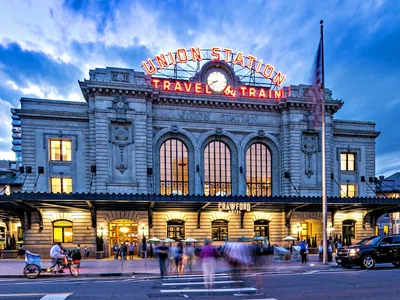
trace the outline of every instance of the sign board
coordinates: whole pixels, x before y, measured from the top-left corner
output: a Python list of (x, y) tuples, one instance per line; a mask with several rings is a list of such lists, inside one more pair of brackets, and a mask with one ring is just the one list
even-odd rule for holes
[(218, 204), (218, 211), (223, 212), (223, 211), (227, 211), (231, 213), (239, 213), (242, 211), (251, 211), (251, 207), (250, 203), (236, 202), (224, 203), (226, 202), (221, 202), (219, 203)]

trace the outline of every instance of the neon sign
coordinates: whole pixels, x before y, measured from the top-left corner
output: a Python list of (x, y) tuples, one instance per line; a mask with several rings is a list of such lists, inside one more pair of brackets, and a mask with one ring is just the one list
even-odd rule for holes
[[(189, 94), (191, 93), (208, 95), (214, 94), (213, 93), (208, 84), (196, 83), (188, 81), (171, 80), (167, 80), (156, 78), (151, 79), (151, 83), (155, 89), (159, 89), (163, 91), (169, 92), (184, 93)], [(233, 98), (240, 97), (246, 98), (265, 99), (279, 99), (285, 97), (284, 89), (276, 90), (266, 89), (247, 86), (241, 86), (237, 89), (231, 86), (228, 86), (223, 90), (222, 95)]]
[[(277, 86), (281, 86), (287, 76), (280, 71), (276, 71), (274, 66), (267, 63), (263, 63), (263, 60), (249, 54), (245, 55), (240, 51), (234, 54), (233, 49), (217, 47), (213, 47), (206, 50), (210, 52), (210, 59), (214, 61), (223, 61), (249, 69), (269, 80)], [(177, 63), (199, 62), (205, 59), (204, 55), (200, 47), (191, 47), (190, 49), (180, 48), (175, 51), (177, 52), (170, 52), (163, 54), (156, 55), (154, 59), (149, 58), (145, 61), (142, 62), (142, 68), (148, 75), (152, 75), (158, 71), (179, 64)]]

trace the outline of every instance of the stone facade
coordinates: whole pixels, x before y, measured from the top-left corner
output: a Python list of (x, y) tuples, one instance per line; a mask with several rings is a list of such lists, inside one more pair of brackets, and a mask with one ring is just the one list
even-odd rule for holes
[[(231, 99), (220, 95), (204, 95), (163, 92), (150, 86), (150, 77), (130, 69), (107, 68), (91, 70), (89, 79), (79, 83), (86, 102), (61, 101), (21, 98), (21, 109), (14, 109), (21, 120), (23, 165), (32, 167), (32, 173), (27, 176), (22, 190), (32, 192), (50, 192), (50, 176), (72, 177), (72, 191), (78, 193), (121, 193), (160, 194), (159, 152), (161, 144), (168, 139), (175, 137), (183, 141), (189, 151), (189, 194), (203, 194), (203, 152), (206, 145), (216, 139), (225, 142), (232, 152), (232, 195), (246, 195), (246, 180), (241, 171), (245, 166), (246, 149), (256, 141), (265, 144), (271, 152), (272, 162), (272, 195), (297, 196), (295, 186), (301, 196), (321, 196), (321, 141), (320, 132), (313, 129), (307, 92), (309, 87), (304, 85), (285, 87), (286, 97), (280, 100)], [(327, 185), (328, 196), (340, 196), (339, 184), (356, 184), (358, 197), (375, 196), (375, 190), (368, 187), (360, 178), (375, 177), (375, 140), (378, 135), (373, 122), (344, 121), (335, 119), (334, 115), (344, 103), (332, 98), (332, 91), (325, 89), (326, 109)], [(266, 211), (246, 214), (244, 228), (240, 229), (237, 214), (229, 214), (230, 238), (238, 238), (244, 235), (253, 236), (253, 221), (260, 217), (271, 221), (271, 242), (278, 243), (287, 232), (284, 223), (284, 214)], [(72, 160), (68, 162), (52, 162), (49, 158), (49, 139), (68, 139), (72, 141)], [(188, 213), (181, 217), (186, 219), (186, 232), (199, 238), (210, 235), (210, 221), (215, 217), (213, 212), (201, 214), (201, 229), (196, 229), (196, 213)], [(44, 211), (46, 230), (37, 237), (38, 228), (26, 229), (26, 244), (40, 239), (46, 245), (51, 244), (49, 227), (53, 218), (49, 211)], [(95, 233), (87, 223), (88, 216), (83, 214), (78, 237), (74, 243), (89, 243), (93, 248)], [(165, 223), (170, 217), (167, 213), (155, 212), (154, 225), (148, 233), (152, 236), (166, 237)], [(356, 154), (356, 171), (340, 171), (340, 155), (344, 152), (351, 152)], [(98, 212), (98, 224), (110, 222), (109, 212)], [(140, 222), (145, 221), (148, 212), (141, 212), (128, 218)], [(336, 215), (332, 225), (340, 232), (340, 220)], [(76, 220), (74, 213), (60, 208), (60, 212)], [(38, 167), (44, 167), (44, 174), (38, 174)], [(300, 217), (293, 220), (293, 224), (301, 221)], [(290, 180), (284, 176), (290, 172)]]

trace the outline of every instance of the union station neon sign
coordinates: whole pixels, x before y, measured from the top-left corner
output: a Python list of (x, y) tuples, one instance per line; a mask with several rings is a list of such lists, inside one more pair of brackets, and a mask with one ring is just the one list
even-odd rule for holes
[[(233, 65), (239, 65), (244, 68), (251, 70), (267, 79), (271, 80), (272, 83), (277, 86), (281, 86), (287, 76), (280, 71), (276, 71), (275, 67), (268, 63), (264, 63), (262, 59), (259, 59), (255, 56), (249, 54), (245, 55), (242, 51), (235, 53), (229, 48), (213, 47), (207, 51), (210, 51), (210, 59), (214, 61), (224, 61)], [(178, 63), (199, 62), (206, 59), (200, 47), (191, 47), (190, 49), (180, 48), (175, 51), (177, 52), (170, 52), (163, 54), (156, 55), (153, 59), (149, 58), (145, 61), (142, 62), (142, 69), (149, 75), (155, 74), (158, 71), (177, 65)]]

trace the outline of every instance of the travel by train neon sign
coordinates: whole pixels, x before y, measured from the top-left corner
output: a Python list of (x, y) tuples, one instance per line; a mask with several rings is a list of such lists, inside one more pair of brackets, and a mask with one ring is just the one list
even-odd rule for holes
[(262, 59), (259, 59), (255, 56), (249, 54), (245, 55), (242, 51), (235, 53), (229, 48), (213, 47), (210, 49), (200, 49), (200, 47), (191, 47), (190, 49), (180, 48), (173, 52), (163, 53), (155, 56), (153, 59), (149, 58), (142, 62), (142, 68), (148, 75), (152, 75), (157, 72), (178, 64), (184, 64), (190, 62), (200, 62), (206, 59), (204, 56), (204, 50), (210, 55), (206, 58), (213, 61), (223, 61), (230, 64), (240, 66), (248, 69), (260, 75), (266, 79), (269, 79), (274, 85), (280, 87), (287, 77), (280, 71), (276, 71), (276, 68), (272, 65), (268, 63), (264, 63)]

